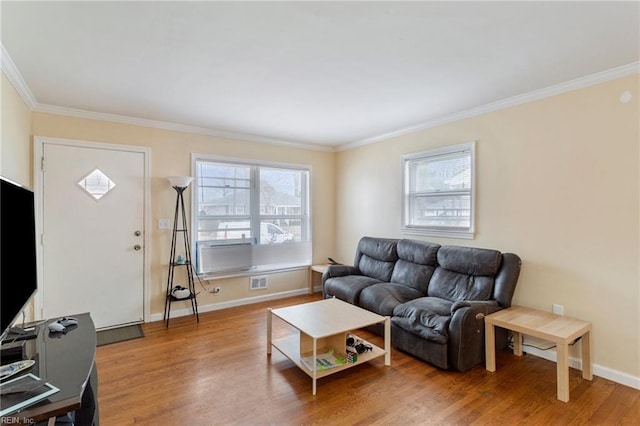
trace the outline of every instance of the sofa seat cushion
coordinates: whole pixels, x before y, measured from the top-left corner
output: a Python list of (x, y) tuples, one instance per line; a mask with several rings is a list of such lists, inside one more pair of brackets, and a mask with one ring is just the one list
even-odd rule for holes
[(330, 278), (325, 281), (324, 286), (325, 297), (330, 297), (334, 296), (346, 302), (357, 305), (361, 291), (370, 286), (381, 282), (377, 279), (362, 275), (349, 275), (347, 276)]
[(393, 314), (394, 308), (398, 305), (423, 296), (423, 294), (414, 288), (402, 284), (388, 283), (378, 283), (363, 289), (360, 294), (358, 305), (363, 308), (376, 313), (380, 315), (389, 316)]
[(392, 324), (420, 337), (441, 344), (446, 344), (448, 340), (448, 330), (451, 317), (451, 310), (452, 302), (447, 300), (435, 297), (421, 297), (401, 304), (395, 307), (391, 320)]

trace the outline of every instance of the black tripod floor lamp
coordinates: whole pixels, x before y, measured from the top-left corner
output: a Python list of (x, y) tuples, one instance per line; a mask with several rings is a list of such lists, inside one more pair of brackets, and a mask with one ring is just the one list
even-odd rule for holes
[[(191, 257), (189, 237), (183, 194), (191, 182), (193, 178), (189, 176), (172, 176), (167, 178), (177, 194), (174, 218), (172, 239), (169, 262), (169, 266), (164, 313), (164, 319), (168, 328), (169, 324), (171, 305), (173, 302), (190, 300), (192, 311), (199, 323), (199, 317), (194, 282), (194, 271)], [(175, 268), (186, 267), (187, 286), (174, 286)], [(184, 255), (176, 255), (178, 234), (182, 235), (182, 239), (184, 244)]]

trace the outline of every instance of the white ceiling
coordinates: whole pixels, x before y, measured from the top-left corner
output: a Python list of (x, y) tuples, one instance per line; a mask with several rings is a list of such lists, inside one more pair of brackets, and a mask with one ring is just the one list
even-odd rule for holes
[(124, 120), (260, 141), (311, 145), (318, 149), (352, 146), (407, 131), (458, 114), (597, 73), (636, 64), (640, 58), (640, 2), (624, 2), (185, 2), (1, 2), (1, 33), (4, 49), (3, 70), (9, 60), (32, 94), (33, 109)]

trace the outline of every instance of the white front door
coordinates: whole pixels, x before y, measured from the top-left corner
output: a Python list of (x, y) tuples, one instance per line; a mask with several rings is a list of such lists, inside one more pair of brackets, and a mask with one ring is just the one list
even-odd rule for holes
[(44, 139), (41, 147), (43, 156), (41, 176), (42, 228), (43, 237), (40, 291), (44, 318), (55, 318), (76, 313), (89, 312), (97, 329), (144, 321), (145, 223), (145, 188), (146, 152), (119, 146), (111, 147), (105, 144), (78, 143)]

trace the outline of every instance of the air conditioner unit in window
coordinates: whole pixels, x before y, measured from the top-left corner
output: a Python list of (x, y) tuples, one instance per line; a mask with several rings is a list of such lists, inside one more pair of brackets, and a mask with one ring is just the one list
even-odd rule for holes
[(223, 244), (216, 242), (208, 241), (210, 242), (196, 242), (196, 253), (197, 270), (199, 274), (227, 272), (237, 272), (251, 269), (253, 265), (252, 260), (252, 243), (244, 241), (236, 243), (229, 243), (228, 241)]

